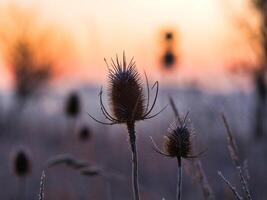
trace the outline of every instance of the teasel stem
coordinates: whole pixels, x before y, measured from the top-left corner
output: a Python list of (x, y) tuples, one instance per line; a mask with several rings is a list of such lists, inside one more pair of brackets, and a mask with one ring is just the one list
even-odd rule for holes
[(181, 200), (182, 186), (182, 161), (181, 157), (177, 157), (178, 167), (178, 172), (177, 177), (178, 175), (177, 180), (178, 180), (177, 185), (177, 200)]
[(138, 174), (138, 157), (136, 147), (136, 142), (135, 127), (134, 122), (128, 122), (127, 125), (128, 132), (129, 134), (129, 138), (132, 154), (132, 188), (133, 190), (134, 200), (138, 200), (140, 199), (139, 195), (139, 191)]

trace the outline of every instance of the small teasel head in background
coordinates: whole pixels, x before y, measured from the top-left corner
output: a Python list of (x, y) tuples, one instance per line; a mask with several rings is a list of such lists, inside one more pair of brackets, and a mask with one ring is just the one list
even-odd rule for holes
[(90, 140), (92, 135), (91, 130), (88, 126), (82, 126), (84, 127), (80, 127), (82, 128), (80, 129), (78, 134), (79, 134), (78, 136), (80, 141), (88, 141)]
[(71, 92), (67, 98), (66, 104), (65, 107), (65, 111), (67, 116), (72, 118), (76, 118), (79, 115), (80, 111), (80, 100), (79, 96), (77, 92)]
[(31, 173), (31, 163), (29, 154), (27, 150), (23, 148), (18, 148), (20, 149), (17, 149), (13, 156), (13, 158), (12, 163), (14, 172), (16, 176), (21, 177), (25, 177)]
[(188, 125), (188, 112), (184, 118), (185, 119), (177, 119), (172, 123), (168, 129), (167, 133), (164, 137), (163, 150), (160, 150), (151, 137), (154, 147), (155, 151), (163, 155), (168, 157), (188, 159), (193, 158), (195, 158), (201, 155), (203, 153), (201, 153), (194, 155), (192, 149), (192, 138), (194, 137), (193, 130)]
[(184, 118), (184, 119), (177, 117), (176, 121), (172, 124), (170, 126), (166, 135), (165, 136), (164, 144), (164, 148), (163, 150), (159, 149), (151, 137), (151, 139), (153, 143), (155, 151), (165, 156), (178, 159), (177, 160), (178, 167), (177, 186), (177, 200), (181, 200), (182, 178), (182, 159), (186, 159), (195, 158), (199, 156), (201, 154), (195, 155), (193, 155), (192, 150), (192, 138), (193, 134), (191, 129), (188, 126), (188, 122), (187, 118), (188, 116), (188, 112)]

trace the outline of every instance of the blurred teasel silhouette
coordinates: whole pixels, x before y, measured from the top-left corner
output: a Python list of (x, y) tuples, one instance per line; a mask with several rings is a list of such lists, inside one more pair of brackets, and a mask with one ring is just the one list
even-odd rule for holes
[(71, 118), (75, 118), (79, 115), (80, 111), (80, 100), (79, 96), (77, 92), (72, 92), (72, 94), (71, 92), (67, 98), (67, 100), (65, 106), (66, 106), (65, 108), (65, 112), (67, 116)]
[(133, 194), (135, 200), (139, 200), (138, 169), (138, 160), (137, 156), (136, 143), (135, 122), (142, 120), (150, 119), (158, 115), (164, 108), (155, 114), (151, 114), (156, 102), (158, 95), (159, 85), (156, 81), (152, 88), (156, 87), (156, 91), (154, 99), (152, 104), (150, 107), (150, 90), (148, 80), (146, 74), (147, 97), (146, 99), (143, 91), (141, 79), (139, 74), (136, 69), (136, 65), (133, 57), (127, 65), (125, 53), (123, 53), (123, 57), (122, 64), (119, 60), (117, 55), (115, 61), (111, 58), (111, 66), (107, 63), (106, 59), (104, 59), (107, 65), (109, 72), (108, 76), (109, 80), (109, 87), (108, 92), (109, 98), (109, 102), (111, 106), (112, 114), (108, 112), (103, 103), (102, 96), (102, 88), (99, 95), (101, 110), (108, 122), (103, 122), (96, 119), (89, 114), (90, 117), (96, 121), (102, 124), (110, 125), (117, 124), (126, 124), (128, 130), (130, 143), (132, 154), (132, 168)]
[(178, 118), (171, 124), (169, 128), (167, 133), (164, 138), (164, 149), (162, 150), (157, 146), (152, 137), (150, 137), (153, 144), (153, 147), (155, 151), (164, 156), (172, 158), (176, 158), (178, 163), (178, 172), (177, 193), (177, 200), (181, 200), (182, 175), (182, 159), (187, 159), (196, 158), (202, 154), (203, 153), (201, 153), (194, 155), (192, 149), (192, 143), (193, 131), (188, 127), (187, 122), (188, 115), (189, 113), (188, 112), (182, 120), (179, 116)]
[(31, 163), (29, 154), (26, 149), (20, 148), (18, 149), (17, 149), (13, 156), (12, 165), (13, 171), (15, 175), (18, 179), (18, 183), (17, 187), (18, 187), (16, 195), (17, 195), (18, 199), (27, 199), (27, 178), (31, 172)]
[(31, 166), (30, 159), (28, 153), (26, 153), (26, 151), (22, 149), (21, 149), (16, 152), (13, 162), (13, 167), (15, 175), (19, 177), (24, 177), (31, 173)]
[[(80, 98), (77, 92), (73, 91), (74, 92), (71, 92), (67, 98), (65, 105), (65, 112), (66, 116), (70, 119), (68, 127), (69, 127), (69, 133), (71, 134), (75, 134), (76, 132), (76, 126), (77, 122), (81, 109), (81, 103)], [(73, 140), (72, 139), (70, 144), (72, 149), (73, 144)]]
[(8, 71), (9, 71), (14, 82), (15, 97), (18, 102), (20, 107), (23, 107), (26, 101), (32, 97), (37, 95), (39, 91), (47, 86), (50, 80), (52, 80), (55, 76), (59, 74), (63, 59), (64, 60), (72, 54), (70, 54), (73, 50), (73, 46), (71, 41), (71, 37), (61, 30), (58, 23), (54, 23), (43, 20), (41, 15), (33, 9), (21, 6), (13, 3), (8, 3), (6, 7), (1, 5), (0, 19), (1, 17), (0, 26), (5, 28), (0, 30), (0, 49)]
[(176, 41), (175, 41), (177, 37), (174, 31), (172, 30), (168, 30), (164, 32), (164, 37), (163, 44), (164, 48), (163, 53), (161, 60), (162, 65), (165, 70), (168, 70), (173, 69), (173, 68), (178, 61), (178, 57), (176, 54), (176, 50), (175, 52), (176, 46)]
[(78, 136), (81, 142), (82, 141), (86, 141), (90, 140), (92, 135), (90, 134), (92, 134), (90, 128), (86, 126), (82, 127), (79, 131), (79, 135)]

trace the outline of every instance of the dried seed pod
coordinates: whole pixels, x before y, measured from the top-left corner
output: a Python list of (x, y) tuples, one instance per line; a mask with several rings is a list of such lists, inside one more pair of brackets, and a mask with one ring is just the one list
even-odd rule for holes
[(80, 112), (80, 100), (79, 96), (76, 92), (72, 92), (67, 99), (66, 104), (65, 111), (67, 116), (72, 117), (74, 118), (78, 116)]
[(99, 95), (100, 99), (101, 110), (106, 119), (110, 120), (108, 123), (99, 121), (93, 117), (89, 114), (90, 117), (96, 121), (102, 124), (110, 125), (122, 123), (128, 124), (132, 124), (136, 121), (150, 119), (156, 116), (166, 108), (165, 107), (157, 113), (153, 115), (150, 115), (155, 105), (157, 99), (158, 93), (158, 82), (155, 82), (152, 88), (156, 87), (156, 93), (153, 101), (150, 107), (150, 90), (147, 77), (146, 76), (147, 93), (147, 97), (145, 98), (140, 77), (139, 73), (137, 72), (135, 62), (132, 58), (128, 65), (124, 53), (123, 58), (122, 64), (119, 60), (117, 55), (115, 62), (112, 58), (110, 67), (106, 60), (105, 61), (108, 67), (109, 71), (108, 78), (109, 76), (109, 87), (108, 92), (112, 113), (108, 112), (103, 103), (102, 94), (102, 88)]
[(187, 120), (188, 112), (187, 114), (183, 120), (179, 119), (175, 120), (175, 122), (171, 124), (169, 128), (167, 133), (164, 138), (164, 149), (160, 150), (151, 137), (154, 148), (158, 153), (159, 153), (165, 156), (177, 158), (182, 158), (186, 159), (191, 158), (195, 158), (201, 155), (204, 152), (194, 155), (192, 151), (192, 142), (193, 132), (188, 126), (186, 120)]
[(191, 141), (191, 137), (192, 135), (186, 125), (181, 125), (181, 127), (177, 121), (169, 128), (168, 133), (165, 137), (165, 141), (164, 144), (165, 150), (168, 154), (169, 156), (173, 157), (177, 157), (188, 158), (192, 153), (192, 149), (191, 145), (192, 145)]
[(123, 63), (119, 63), (118, 56), (115, 64), (112, 60), (113, 68), (109, 70), (109, 96), (112, 108), (114, 115), (119, 121), (124, 122), (135, 121), (143, 119), (145, 112), (145, 103), (143, 91), (142, 86), (140, 81), (140, 77), (135, 67), (135, 62), (131, 61), (127, 66), (125, 55), (123, 57)]

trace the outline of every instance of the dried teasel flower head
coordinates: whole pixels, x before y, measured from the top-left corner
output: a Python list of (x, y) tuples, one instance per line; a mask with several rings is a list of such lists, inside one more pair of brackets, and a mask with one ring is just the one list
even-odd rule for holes
[(192, 144), (191, 140), (192, 134), (186, 124), (180, 124), (177, 120), (169, 127), (167, 135), (163, 138), (165, 139), (164, 144), (164, 151), (171, 157), (177, 157), (188, 158), (191, 154), (192, 156)]
[(67, 116), (72, 117), (74, 118), (78, 116), (80, 112), (80, 100), (79, 96), (77, 92), (73, 92), (71, 93), (70, 93), (67, 99), (66, 104), (65, 111)]
[(109, 96), (112, 108), (113, 113), (117, 120), (123, 122), (142, 120), (145, 113), (145, 102), (144, 95), (140, 79), (140, 76), (137, 71), (135, 66), (135, 62), (132, 61), (127, 65), (125, 55), (123, 55), (123, 61), (124, 62), (120, 63), (117, 56), (116, 63), (112, 62), (112, 68), (109, 69)]
[(151, 113), (155, 105), (157, 99), (158, 91), (158, 82), (155, 82), (152, 88), (156, 87), (156, 92), (155, 97), (151, 106), (150, 105), (150, 90), (147, 77), (146, 76), (147, 93), (147, 97), (145, 97), (140, 76), (137, 71), (135, 62), (132, 57), (129, 63), (127, 63), (125, 53), (123, 53), (123, 58), (121, 63), (117, 55), (115, 62), (112, 58), (110, 66), (105, 59), (109, 72), (108, 76), (109, 78), (109, 87), (108, 92), (109, 98), (109, 102), (111, 106), (111, 113), (109, 113), (103, 104), (102, 95), (102, 88), (100, 94), (100, 100), (101, 110), (106, 119), (110, 120), (108, 123), (102, 122), (96, 119), (89, 114), (91, 118), (100, 123), (109, 125), (122, 123), (131, 124), (136, 121), (148, 119), (152, 118), (159, 114), (164, 108), (159, 112), (153, 115)]
[(19, 149), (15, 152), (13, 160), (13, 169), (16, 176), (20, 177), (24, 177), (28, 175), (31, 171), (31, 166), (30, 157), (26, 150), (21, 148), (22, 149)]
[(186, 159), (199, 157), (198, 156), (203, 153), (201, 153), (196, 155), (193, 155), (192, 148), (192, 139), (194, 135), (192, 130), (188, 127), (187, 116), (188, 118), (188, 112), (187, 114), (182, 121), (182, 119), (176, 119), (170, 126), (167, 133), (164, 138), (164, 149), (160, 150), (154, 142), (152, 139), (152, 141), (154, 145), (154, 149), (159, 153), (165, 156), (170, 157), (182, 158)]

